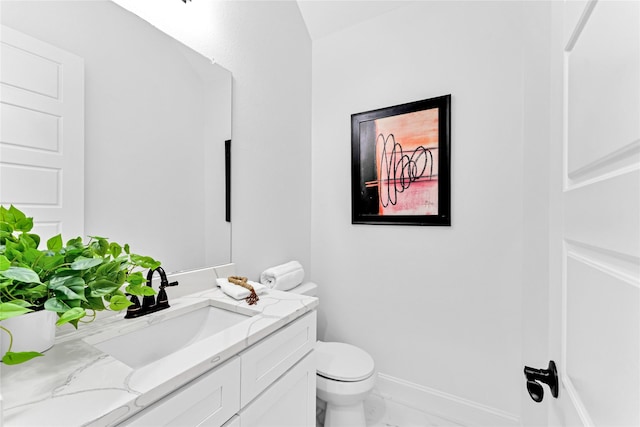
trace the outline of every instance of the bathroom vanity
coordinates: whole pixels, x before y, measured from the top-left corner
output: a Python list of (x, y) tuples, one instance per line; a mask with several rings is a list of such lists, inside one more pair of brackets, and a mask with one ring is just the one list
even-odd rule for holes
[(315, 414), (315, 387), (316, 369), (312, 350), (315, 340), (316, 315), (314, 311), (288, 325), (214, 369), (182, 387), (121, 424), (123, 426), (160, 426), (164, 425), (195, 426), (257, 426), (261, 425), (278, 426), (314, 426)]
[[(58, 338), (55, 346), (41, 357), (21, 365), (2, 367), (2, 426), (69, 426), (76, 425), (105, 426), (245, 426), (276, 425), (315, 426), (316, 373), (313, 349), (316, 341), (316, 298), (273, 290), (261, 295), (257, 305), (249, 306), (245, 301), (232, 299), (213, 286), (215, 276), (210, 272), (212, 288), (170, 300), (171, 308), (136, 319), (123, 319), (124, 313), (105, 318)], [(191, 279), (181, 277), (181, 286)]]

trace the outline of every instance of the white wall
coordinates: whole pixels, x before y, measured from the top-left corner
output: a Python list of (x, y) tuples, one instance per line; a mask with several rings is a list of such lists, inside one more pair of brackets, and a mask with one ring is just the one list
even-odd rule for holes
[(238, 272), (255, 279), (265, 268), (294, 259), (299, 260), (310, 274), (311, 140), (311, 42), (295, 1), (220, 1), (183, 3), (175, 0), (115, 0), (120, 4), (139, 14), (169, 34), (230, 70), (234, 76), (233, 99), (232, 160), (232, 259), (238, 266)]
[[(320, 339), (350, 342), (370, 351), (381, 373), (482, 405), (514, 421), (520, 414), (520, 395), (523, 384), (521, 360), (521, 303), (523, 258), (524, 148), (524, 94), (547, 89), (541, 81), (523, 83), (524, 37), (523, 22), (529, 18), (522, 2), (418, 2), (313, 42), (312, 250), (313, 278), (320, 286)], [(442, 95), (452, 93), (452, 227), (375, 226), (351, 224), (350, 114)], [(535, 126), (535, 119), (530, 118), (526, 126)]]
[[(552, 19), (551, 2), (528, 2), (522, 10), (527, 19), (523, 20), (523, 87), (524, 91), (523, 114), (523, 216), (524, 232), (522, 260), (523, 269), (522, 282), (522, 365), (547, 368), (549, 359), (556, 357), (549, 354), (549, 280), (550, 276), (549, 231), (551, 218), (549, 217), (551, 164), (557, 161), (551, 154), (550, 147), (556, 143), (551, 136), (551, 92), (551, 57)], [(541, 405), (533, 401), (525, 390), (524, 381), (520, 384), (522, 402), (521, 415), (524, 425), (540, 426), (547, 424), (547, 405)]]
[(232, 259), (238, 266), (238, 272), (257, 279), (260, 272), (271, 266), (295, 259), (300, 260), (310, 276), (311, 142), (311, 43), (297, 6), (293, 1), (244, 1), (240, 2), (220, 2), (223, 23), (212, 31), (213, 57), (232, 72), (234, 76), (232, 174)]

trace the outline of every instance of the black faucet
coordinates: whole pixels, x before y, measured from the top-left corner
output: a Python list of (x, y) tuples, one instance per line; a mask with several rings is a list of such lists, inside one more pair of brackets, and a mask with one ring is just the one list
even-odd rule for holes
[(154, 270), (149, 270), (147, 274), (147, 286), (152, 287), (152, 282), (153, 276), (156, 271), (160, 274), (161, 282), (157, 296), (157, 298), (152, 295), (150, 296), (144, 296), (141, 305), (137, 296), (132, 295), (130, 300), (133, 304), (128, 307), (125, 318), (135, 318), (170, 307), (167, 294), (165, 288), (169, 286), (174, 286), (179, 285), (177, 281), (169, 283), (165, 272), (162, 267), (158, 267)]

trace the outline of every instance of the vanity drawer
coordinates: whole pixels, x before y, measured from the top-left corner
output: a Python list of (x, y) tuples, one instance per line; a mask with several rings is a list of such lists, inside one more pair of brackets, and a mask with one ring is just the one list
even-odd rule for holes
[(314, 352), (310, 352), (273, 384), (269, 387), (267, 391), (261, 394), (240, 412), (240, 427), (276, 426), (281, 427), (315, 427), (316, 407), (316, 365)]
[(239, 411), (240, 362), (239, 358), (235, 357), (224, 364), (205, 374), (165, 397), (121, 424), (123, 426), (214, 426), (221, 426), (235, 414)]
[(262, 340), (240, 355), (241, 363), (241, 407), (245, 406), (257, 396), (314, 348), (316, 341), (316, 312), (315, 310)]

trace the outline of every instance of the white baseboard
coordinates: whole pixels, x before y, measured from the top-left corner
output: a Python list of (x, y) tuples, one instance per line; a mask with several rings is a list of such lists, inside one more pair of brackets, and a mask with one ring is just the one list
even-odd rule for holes
[(519, 417), (513, 414), (441, 391), (403, 380), (379, 372), (377, 384), (374, 391), (384, 398), (412, 408), (426, 414), (431, 414), (464, 426), (474, 427), (478, 426), (512, 427), (521, 425)]

